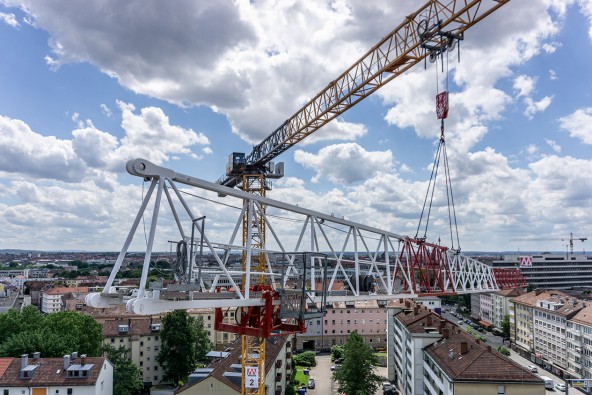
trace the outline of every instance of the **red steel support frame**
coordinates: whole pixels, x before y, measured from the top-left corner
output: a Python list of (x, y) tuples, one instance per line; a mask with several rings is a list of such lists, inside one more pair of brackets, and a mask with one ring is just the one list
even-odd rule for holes
[[(447, 257), (447, 247), (442, 246), (426, 242), (420, 239), (415, 239), (409, 238), (404, 241), (399, 257), (401, 262), (405, 261), (409, 268), (410, 278), (411, 284), (403, 280), (404, 289), (421, 295), (455, 294), (454, 283), (449, 267)], [(445, 283), (446, 279), (453, 288), (453, 292), (443, 292), (446, 288)], [(395, 272), (395, 279), (401, 270), (401, 269), (397, 268)]]
[(270, 338), (271, 336), (292, 334), (297, 333), (306, 333), (305, 321), (297, 318), (296, 323), (287, 323), (282, 321), (279, 316), (280, 310), (280, 305), (274, 305), (272, 301), (280, 299), (280, 294), (267, 285), (255, 285), (251, 287), (251, 292), (262, 292), (262, 298), (265, 302), (265, 306), (251, 306), (237, 309), (235, 315), (236, 323), (234, 324), (223, 322), (226, 309), (215, 308), (215, 329), (221, 331), (262, 338)]
[(497, 284), (500, 289), (507, 289), (519, 287), (526, 287), (527, 283), (522, 273), (519, 269), (507, 268), (494, 268), (493, 271), (495, 279)]

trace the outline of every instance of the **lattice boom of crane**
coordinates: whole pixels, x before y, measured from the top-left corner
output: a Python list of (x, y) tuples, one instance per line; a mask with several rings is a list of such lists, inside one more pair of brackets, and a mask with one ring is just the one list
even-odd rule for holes
[[(216, 308), (217, 327), (238, 333), (266, 337), (275, 332), (304, 332), (304, 320), (321, 316), (324, 305), (334, 301), (369, 300), (388, 300), (396, 298), (492, 291), (519, 283), (517, 273), (501, 275), (485, 264), (444, 247), (379, 229), (198, 179), (155, 165), (144, 159), (137, 159), (127, 163), (128, 173), (152, 181), (103, 292), (87, 296), (87, 304), (96, 307), (110, 307), (125, 302), (129, 311), (139, 314), (153, 314), (175, 309)], [(168, 232), (164, 237), (171, 241), (171, 229), (175, 228), (183, 242), (192, 247), (181, 266), (181, 282), (162, 289), (146, 286), (160, 211), (169, 215), (157, 229)], [(147, 245), (139, 288), (129, 295), (123, 295), (113, 284), (152, 196), (156, 190)], [(239, 245), (236, 239), (245, 216), (250, 232), (260, 232), (258, 222), (251, 220), (255, 212), (264, 219), (270, 238), (263, 249)], [(188, 202), (178, 184), (213, 192), (210, 196), (225, 195), (222, 205), (202, 200)], [(219, 227), (238, 213), (232, 234), (222, 241), (213, 241), (214, 237), (220, 238)], [(244, 254), (249, 263), (263, 256), (265, 270), (258, 271), (259, 264), (241, 267), (240, 260)], [(211, 263), (204, 265), (193, 247), (198, 242)], [(222, 322), (228, 309), (236, 309), (236, 323)], [(204, 204), (199, 210), (205, 217), (195, 216), (196, 203)], [(169, 208), (161, 210), (163, 191)], [(207, 219), (207, 226), (196, 226), (196, 221)], [(238, 206), (232, 208), (233, 197)]]

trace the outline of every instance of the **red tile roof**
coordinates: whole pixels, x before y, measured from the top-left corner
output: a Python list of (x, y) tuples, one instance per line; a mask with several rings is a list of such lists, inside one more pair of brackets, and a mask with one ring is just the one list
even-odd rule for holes
[(8, 367), (14, 358), (0, 358), (0, 378), (1, 378)]
[(49, 295), (60, 295), (68, 293), (87, 293), (89, 292), (88, 287), (74, 287), (70, 288), (66, 287), (55, 287), (57, 288), (52, 288), (46, 291), (45, 293)]
[[(518, 382), (524, 384), (533, 384), (544, 385), (543, 381), (523, 367), (502, 355), (487, 345), (477, 340), (463, 331), (455, 331), (447, 339), (441, 340), (425, 348), (425, 352), (433, 358), (438, 364), (454, 381), (505, 382)], [(461, 342), (466, 348), (463, 353)]]
[[(86, 358), (85, 365), (94, 365), (88, 372), (88, 377), (68, 378), (64, 367), (64, 358), (28, 358), (28, 365), (36, 365), (38, 366), (30, 378), (20, 378), (21, 364), (21, 358), (13, 358), (11, 362), (4, 373), (0, 378), (0, 387), (17, 387), (30, 386), (28, 387), (40, 386), (44, 387), (61, 385), (66, 386), (94, 386), (99, 376), (102, 367), (106, 360), (103, 356), (94, 358)], [(70, 365), (80, 364), (81, 359), (77, 358)]]

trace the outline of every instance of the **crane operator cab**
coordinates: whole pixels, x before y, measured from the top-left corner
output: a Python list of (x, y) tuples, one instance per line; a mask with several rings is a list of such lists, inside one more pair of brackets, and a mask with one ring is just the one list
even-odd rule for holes
[(246, 160), (245, 153), (234, 152), (229, 155), (227, 162), (226, 171), (227, 176), (235, 175), (239, 175), (245, 172), (246, 166)]

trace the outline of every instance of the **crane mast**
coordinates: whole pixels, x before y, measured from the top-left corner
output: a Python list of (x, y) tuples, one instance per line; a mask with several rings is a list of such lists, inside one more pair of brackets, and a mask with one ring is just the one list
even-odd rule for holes
[[(265, 192), (271, 188), (267, 178), (283, 178), (283, 163), (274, 164), (272, 160), (346, 111), (427, 57), (432, 62), (446, 51), (453, 49), (464, 36), (465, 31), (510, 0), (431, 0), (409, 16), (398, 26), (375, 45), (370, 50), (302, 107), (260, 143), (247, 155), (235, 152), (229, 156), (226, 174), (216, 182), (227, 187), (239, 187), (245, 191), (265, 196)], [(242, 376), (245, 384), (245, 367), (257, 367), (259, 372), (259, 388), (248, 388), (243, 384), (243, 394), (264, 394), (262, 361), (265, 357), (265, 340), (254, 339), (242, 334), (243, 371)], [(250, 244), (254, 247), (265, 249), (265, 223), (255, 210), (250, 210), (243, 224), (243, 246)], [(257, 257), (248, 257), (243, 252), (242, 265), (244, 271), (249, 265), (261, 272), (265, 258), (262, 253)], [(259, 360), (248, 355), (258, 355)]]

